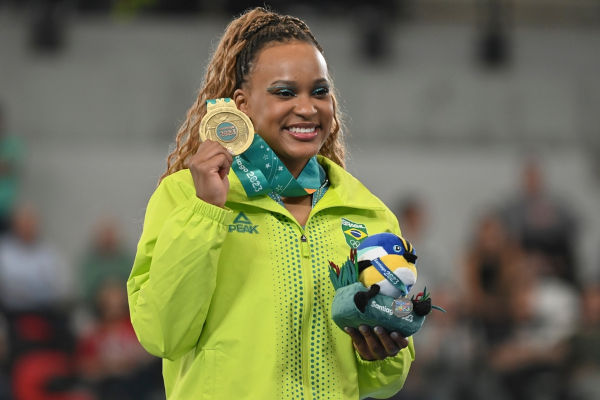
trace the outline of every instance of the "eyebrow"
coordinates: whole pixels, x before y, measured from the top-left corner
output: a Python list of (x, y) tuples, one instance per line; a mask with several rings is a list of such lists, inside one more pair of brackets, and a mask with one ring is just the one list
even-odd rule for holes
[[(296, 86), (297, 82), (296, 81), (284, 80), (276, 80), (270, 84), (270, 86), (283, 85), (292, 86)], [(325, 84), (329, 85), (329, 81), (325, 78), (321, 78), (316, 80), (315, 80), (313, 84), (315, 85), (320, 84)]]

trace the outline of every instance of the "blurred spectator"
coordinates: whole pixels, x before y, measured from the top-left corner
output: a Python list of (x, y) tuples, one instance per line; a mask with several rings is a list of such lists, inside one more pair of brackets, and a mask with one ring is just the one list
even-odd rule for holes
[(428, 400), (432, 399), (441, 400), (459, 399), (464, 400), (482, 398), (477, 396), (477, 381), (474, 377), (473, 367), (476, 354), (476, 343), (468, 324), (465, 320), (465, 310), (461, 303), (461, 297), (454, 287), (439, 288), (432, 295), (433, 304), (442, 304), (446, 311), (444, 314), (435, 312), (429, 315), (424, 326), (414, 338), (416, 358), (411, 367), (410, 377), (406, 382), (404, 388), (392, 399), (399, 400), (415, 400), (419, 399)]
[(572, 400), (591, 400), (600, 399), (600, 284), (596, 283), (585, 286), (582, 296), (581, 313), (582, 317), (578, 329), (568, 342), (568, 353), (567, 362), (564, 370), (568, 380), (565, 399)]
[(537, 252), (549, 258), (546, 272), (559, 277), (572, 284), (576, 284), (577, 274), (577, 267), (574, 247), (577, 242), (577, 225), (575, 216), (571, 209), (559, 199), (549, 192), (545, 186), (542, 168), (538, 160), (530, 157), (523, 165), (521, 178), (522, 189), (521, 193), (507, 204), (504, 210), (505, 219), (511, 232), (525, 250)]
[(54, 247), (40, 238), (39, 217), (32, 205), (19, 205), (15, 211), (12, 222), (11, 231), (0, 240), (0, 304), (7, 311), (11, 312), (54, 309), (65, 305), (73, 296), (72, 276), (69, 269)]
[(91, 247), (87, 252), (84, 257), (81, 268), (81, 281), (84, 298), (88, 304), (94, 304), (97, 291), (106, 280), (112, 280), (121, 283), (124, 291), (127, 279), (133, 263), (133, 257), (122, 245), (118, 226), (115, 220), (108, 218), (103, 218), (97, 225), (92, 242)]
[(482, 331), (486, 345), (492, 345), (503, 339), (508, 334), (510, 314), (507, 304), (508, 300), (514, 293), (514, 281), (518, 278), (520, 266), (522, 261), (520, 248), (512, 242), (500, 218), (495, 213), (489, 213), (479, 220), (471, 247), (467, 251), (464, 263), (464, 279), (465, 289), (463, 295), (464, 306), (475, 324)]
[(20, 170), (23, 153), (23, 145), (20, 139), (7, 133), (5, 127), (5, 118), (4, 111), (0, 104), (0, 234), (5, 233), (10, 227), (10, 222), (18, 191), (20, 176)]
[(459, 302), (463, 301), (459, 284), (461, 278), (454, 273), (452, 260), (444, 260), (439, 251), (440, 247), (428, 242), (427, 231), (430, 216), (423, 200), (415, 196), (402, 198), (395, 210), (403, 235), (416, 249), (418, 256), (418, 278), (415, 293), (426, 286), (432, 297), (434, 304), (440, 305), (448, 311), (444, 314), (434, 312), (427, 318), (427, 322), (415, 338), (415, 351), (418, 355), (411, 367), (410, 377), (401, 391), (392, 398), (398, 400), (424, 400), (467, 399), (476, 398), (475, 389), (472, 380), (471, 368), (476, 349), (472, 332), (466, 320), (466, 308)]
[(89, 395), (78, 390), (70, 354), (73, 342), (69, 327), (69, 314), (73, 291), (70, 271), (55, 249), (40, 238), (39, 217), (32, 205), (23, 204), (17, 206), (12, 219), (11, 229), (0, 241), (0, 303), (6, 314), (8, 322), (8, 333), (10, 345), (8, 349), (8, 367), (10, 371), (11, 398), (17, 400), (31, 400), (57, 398), (68, 400), (85, 400), (90, 399)]
[(94, 396), (84, 389), (78, 386), (74, 367), (69, 354), (59, 350), (47, 349), (41, 349), (22, 355), (16, 362), (12, 372), (13, 400), (96, 400)]
[(402, 235), (413, 244), (421, 241), (423, 237), (423, 233), (426, 227), (428, 221), (427, 220), (426, 210), (425, 206), (421, 200), (415, 197), (408, 197), (403, 199), (402, 199), (398, 208), (398, 217), (402, 231)]
[(7, 323), (3, 315), (0, 313), (0, 400), (10, 400), (10, 388), (8, 366), (8, 348), (9, 344), (8, 339), (8, 328)]
[(566, 358), (565, 345), (567, 340), (575, 331), (579, 313), (578, 295), (570, 285), (555, 277), (545, 275), (540, 272), (547, 268), (544, 264), (548, 259), (536, 253), (529, 253), (526, 257), (528, 267), (520, 269), (513, 282), (515, 290), (512, 296), (504, 303), (510, 308), (512, 321), (510, 332), (505, 340), (490, 348), (489, 357), (490, 367), (498, 375), (509, 398), (515, 400), (558, 399), (562, 388), (562, 366)]
[(418, 257), (418, 278), (416, 287), (420, 290), (425, 286), (435, 295), (436, 287), (453, 286), (456, 282), (456, 278), (452, 276), (452, 266), (448, 265), (451, 261), (446, 260), (444, 265), (443, 258), (440, 253), (441, 246), (428, 240), (427, 233), (430, 217), (427, 206), (423, 200), (415, 196), (402, 198), (396, 210), (396, 214), (402, 232), (402, 236), (410, 242), (416, 250)]
[(146, 353), (139, 343), (129, 319), (126, 291), (121, 282), (106, 280), (98, 290), (96, 300), (97, 322), (80, 337), (78, 345), (78, 358), (81, 372), (84, 378), (94, 389), (100, 399), (137, 400), (148, 398), (151, 394), (162, 390), (162, 382), (160, 378), (160, 364), (158, 360)]
[(68, 328), (68, 304), (72, 297), (71, 275), (65, 263), (52, 246), (41, 240), (39, 233), (39, 218), (32, 205), (18, 205), (15, 211), (10, 231), (0, 239), (0, 305), (4, 311), (8, 322), (9, 347), (8, 352), (8, 366), (11, 372), (11, 387), (13, 398), (31, 400), (48, 398), (50, 394), (69, 393), (71, 389), (72, 375), (69, 368), (69, 349), (73, 341)]

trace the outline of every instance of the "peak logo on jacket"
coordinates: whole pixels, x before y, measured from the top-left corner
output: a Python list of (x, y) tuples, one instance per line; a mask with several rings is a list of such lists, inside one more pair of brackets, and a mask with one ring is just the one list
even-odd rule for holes
[(229, 232), (233, 232), (248, 233), (252, 234), (254, 233), (258, 234), (259, 233), (257, 229), (259, 225), (254, 225), (248, 217), (241, 211), (235, 219), (234, 219), (232, 224), (229, 224), (228, 229)]

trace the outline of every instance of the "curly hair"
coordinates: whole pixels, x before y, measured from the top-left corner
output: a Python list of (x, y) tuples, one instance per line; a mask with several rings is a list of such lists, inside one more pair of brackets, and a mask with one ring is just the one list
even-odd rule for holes
[[(231, 22), (227, 27), (207, 67), (203, 85), (199, 91), (197, 99), (187, 112), (186, 119), (180, 127), (176, 136), (174, 150), (167, 156), (167, 169), (160, 179), (187, 167), (188, 160), (197, 151), (200, 141), (198, 130), (202, 118), (206, 113), (206, 100), (233, 96), (234, 91), (246, 81), (254, 60), (261, 49), (267, 44), (273, 42), (286, 42), (292, 40), (302, 41), (313, 45), (323, 54), (322, 49), (306, 24), (298, 18), (279, 14), (258, 6), (246, 12)], [(331, 92), (334, 112), (332, 131), (318, 153), (329, 158), (340, 166), (345, 167), (345, 158), (346, 150), (342, 138), (343, 124), (333, 89)]]

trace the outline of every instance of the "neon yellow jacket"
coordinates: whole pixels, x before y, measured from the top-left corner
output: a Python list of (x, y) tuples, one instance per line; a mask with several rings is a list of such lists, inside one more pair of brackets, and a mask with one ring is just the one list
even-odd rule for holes
[(389, 398), (402, 387), (414, 356), (412, 337), (409, 345), (396, 356), (379, 361), (364, 361), (355, 353), (350, 337), (333, 323), (329, 314), (334, 291), (328, 276), (328, 260), (343, 263), (350, 253), (342, 228), (341, 218), (366, 225), (369, 233), (389, 231), (399, 234), (397, 220), (384, 204), (347, 172), (326, 158), (318, 157), (330, 180), (330, 187), (311, 212), (305, 227), (300, 226), (287, 210), (267, 196), (248, 198), (235, 174), (229, 173), (230, 189), (225, 210), (197, 199), (189, 170), (182, 170), (165, 178), (150, 199), (134, 265), (127, 284), (131, 318), (140, 342), (150, 353), (163, 358), (163, 374), (168, 399), (355, 399), (368, 397)]

